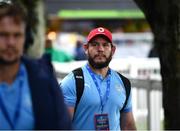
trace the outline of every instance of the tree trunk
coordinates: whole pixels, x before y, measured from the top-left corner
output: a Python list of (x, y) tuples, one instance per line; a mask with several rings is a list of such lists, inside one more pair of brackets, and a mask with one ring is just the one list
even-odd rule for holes
[(44, 9), (44, 2), (42, 0), (38, 0), (35, 9), (36, 14), (33, 15), (37, 15), (37, 19), (38, 21), (35, 26), (35, 31), (33, 37), (34, 35), (34, 41), (33, 45), (29, 48), (27, 53), (28, 55), (29, 56), (35, 58), (41, 57), (44, 52), (45, 42), (45, 19), (44, 15), (45, 17), (44, 12), (45, 12)]
[(40, 56), (44, 53), (45, 39), (45, 18), (44, 1), (42, 0), (34, 0), (36, 1), (28, 0), (15, 0), (12, 2), (18, 2), (24, 6), (27, 11), (27, 17), (28, 15), (27, 22), (27, 27), (28, 27), (26, 31), (25, 51), (24, 53), (31, 57), (35, 58), (42, 57)]
[(159, 56), (161, 67), (162, 82), (163, 88), (163, 101), (164, 113), (165, 119), (164, 128), (169, 130), (176, 129), (180, 129), (180, 112), (179, 114), (180, 108), (180, 1), (178, 0), (134, 0), (144, 13), (146, 17), (146, 18), (150, 25), (155, 38), (154, 40), (155, 48), (157, 49)]

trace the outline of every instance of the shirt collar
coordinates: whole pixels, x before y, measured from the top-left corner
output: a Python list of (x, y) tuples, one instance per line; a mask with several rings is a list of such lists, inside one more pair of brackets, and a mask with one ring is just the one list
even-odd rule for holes
[[(5, 88), (10, 86), (11, 87), (17, 87), (14, 85), (16, 85), (25, 79), (26, 71), (26, 70), (25, 66), (22, 62), (19, 67), (19, 69), (17, 73), (16, 77), (12, 84), (10, 85), (5, 82), (0, 83), (0, 86)], [(15, 89), (8, 88), (8, 90), (13, 90)]]
[[(102, 80), (106, 79), (111, 76), (111, 71), (112, 73), (111, 68), (109, 68), (107, 74), (105, 78), (103, 78), (103, 76), (94, 72), (90, 67), (89, 64), (87, 62), (86, 67), (87, 69), (89, 67), (89, 68), (96, 77)], [(88, 67), (87, 67), (87, 66), (88, 66)]]

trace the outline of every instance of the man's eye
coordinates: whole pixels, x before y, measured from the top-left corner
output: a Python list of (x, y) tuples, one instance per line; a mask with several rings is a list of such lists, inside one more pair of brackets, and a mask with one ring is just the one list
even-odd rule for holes
[(104, 43), (103, 46), (106, 47), (110, 46), (110, 44), (108, 43)]
[(0, 32), (0, 37), (5, 37), (9, 35), (6, 33)]
[(18, 38), (22, 36), (22, 34), (21, 33), (17, 33), (13, 35), (16, 37), (14, 38)]
[(94, 46), (98, 46), (100, 44), (97, 42), (92, 42), (91, 45)]
[(95, 47), (102, 45), (100, 46), (107, 47), (108, 47), (112, 44), (108, 43), (102, 43), (102, 44), (97, 42), (93, 42), (92, 41), (91, 46), (97, 46)]

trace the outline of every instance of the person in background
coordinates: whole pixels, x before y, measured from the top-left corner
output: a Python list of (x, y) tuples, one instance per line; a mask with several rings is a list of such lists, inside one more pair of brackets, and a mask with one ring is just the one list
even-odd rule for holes
[[(65, 77), (60, 83), (60, 87), (63, 91), (65, 101), (67, 105), (72, 118), (73, 129), (78, 130), (136, 130), (134, 119), (132, 111), (131, 92), (125, 108), (124, 107), (121, 114), (120, 111), (124, 105), (126, 97), (125, 87), (121, 79), (116, 71), (112, 70), (109, 66), (109, 64), (115, 52), (116, 47), (112, 42), (112, 36), (111, 32), (107, 29), (102, 27), (99, 27), (92, 30), (89, 34), (87, 38), (87, 42), (84, 46), (85, 51), (88, 58), (88, 63), (84, 66), (82, 68), (84, 79), (84, 88), (82, 96), (76, 108), (76, 104), (77, 96), (78, 92), (76, 92), (76, 82), (74, 76), (72, 72)], [(79, 76), (76, 76), (76, 78), (83, 79)]]
[(49, 60), (44, 58), (40, 58), (37, 60), (33, 60), (24, 56), (23, 55), (23, 48), (25, 40), (26, 19), (26, 15), (24, 10), (19, 3), (12, 3), (0, 2), (0, 130), (29, 130), (60, 129), (67, 130), (71, 129), (71, 120), (68, 112), (64, 102), (63, 96), (61, 91), (59, 91), (58, 83), (55, 77), (52, 66)]
[(53, 40), (51, 40), (47, 38), (46, 37), (45, 50), (45, 54), (49, 54), (51, 57), (51, 61), (56, 62), (68, 62), (73, 61), (73, 57), (68, 54), (64, 51), (62, 50), (54, 49), (52, 43), (53, 45), (52, 41)]
[(82, 41), (78, 40), (77, 40), (76, 44), (75, 53), (74, 59), (78, 61), (81, 60), (86, 60), (87, 58), (84, 50)]
[(158, 52), (154, 45), (153, 46), (150, 50), (148, 56), (150, 58), (158, 57)]

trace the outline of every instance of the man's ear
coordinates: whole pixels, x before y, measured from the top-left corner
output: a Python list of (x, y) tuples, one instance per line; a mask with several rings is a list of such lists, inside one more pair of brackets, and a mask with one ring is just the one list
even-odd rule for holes
[(87, 54), (88, 44), (84, 44), (83, 46), (86, 54)]

